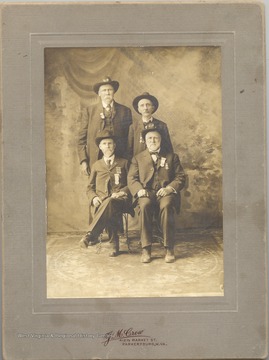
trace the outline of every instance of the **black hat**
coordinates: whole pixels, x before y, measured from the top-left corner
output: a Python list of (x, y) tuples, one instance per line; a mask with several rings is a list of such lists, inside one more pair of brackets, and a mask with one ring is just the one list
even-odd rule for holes
[(95, 142), (98, 147), (100, 143), (100, 142), (105, 139), (110, 139), (110, 138), (114, 140), (115, 142), (116, 138), (116, 137), (111, 131), (107, 130), (103, 130), (102, 133), (101, 131), (98, 137), (96, 137)]
[(141, 134), (143, 140), (145, 141), (146, 134), (150, 132), (155, 132), (155, 131), (159, 133), (161, 136), (162, 138), (163, 134), (163, 133), (161, 129), (159, 128), (161, 127), (157, 127), (155, 126), (153, 127), (147, 128), (142, 131)]
[(117, 81), (112, 81), (110, 77), (106, 76), (101, 82), (96, 83), (93, 87), (94, 92), (97, 94), (98, 94), (100, 86), (104, 85), (108, 85), (108, 84), (112, 86), (113, 87), (115, 92), (118, 90), (119, 86), (119, 82)]
[(154, 108), (154, 112), (156, 111), (159, 105), (157, 98), (152, 95), (151, 96), (148, 92), (144, 92), (143, 94), (136, 97), (133, 101), (133, 106), (136, 112), (140, 114), (138, 110), (138, 105), (139, 101), (143, 99), (147, 99), (151, 101), (155, 109)]

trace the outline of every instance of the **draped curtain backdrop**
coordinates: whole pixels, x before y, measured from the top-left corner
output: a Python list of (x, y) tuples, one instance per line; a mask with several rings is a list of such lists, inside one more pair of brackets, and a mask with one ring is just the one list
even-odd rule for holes
[(93, 85), (107, 76), (119, 81), (120, 86), (114, 100), (131, 108), (135, 122), (139, 117), (132, 107), (132, 102), (135, 97), (146, 91), (157, 97), (160, 105), (154, 117), (167, 122), (175, 152), (179, 155), (188, 178), (187, 186), (182, 192), (182, 204), (177, 223), (178, 228), (222, 227), (222, 160), (221, 75), (221, 52), (219, 47), (197, 47), (102, 48), (45, 48), (45, 102), (47, 193), (47, 210), (48, 232), (86, 231), (88, 223), (88, 203), (86, 195), (87, 178), (80, 173), (76, 142), (82, 108), (98, 102), (99, 98), (93, 91)]

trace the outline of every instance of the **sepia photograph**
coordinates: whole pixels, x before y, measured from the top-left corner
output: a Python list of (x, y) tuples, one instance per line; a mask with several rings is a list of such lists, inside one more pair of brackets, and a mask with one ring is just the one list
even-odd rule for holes
[(45, 143), (46, 165), (47, 244), (46, 248), (47, 298), (191, 297), (224, 296), (222, 176), (222, 113), (221, 46), (150, 46), (144, 47), (113, 47), (44, 48)]
[(17, 4), (1, 6), (2, 31), (1, 44), (2, 184), (3, 358), (8, 359), (234, 359), (265, 359), (268, 353), (267, 198), (266, 191), (265, 32), (264, 7), (259, 0), (166, 2), (144, 0), (136, 2), (108, 2)]

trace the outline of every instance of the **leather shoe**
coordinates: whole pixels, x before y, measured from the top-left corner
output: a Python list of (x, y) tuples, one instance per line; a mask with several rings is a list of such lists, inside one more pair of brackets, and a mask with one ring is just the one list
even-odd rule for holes
[(109, 257), (115, 257), (119, 255), (119, 237), (118, 235), (114, 233), (111, 238), (112, 249), (110, 250), (113, 250), (109, 253)]
[(174, 250), (168, 249), (166, 251), (165, 262), (167, 263), (171, 263), (175, 262), (175, 259)]
[(119, 251), (113, 251), (109, 253), (109, 257), (115, 257), (119, 255)]
[(81, 248), (88, 248), (86, 247), (94, 245), (98, 242), (97, 241), (90, 232), (89, 232), (85, 234), (82, 238), (79, 243)]
[(142, 253), (141, 260), (142, 263), (150, 263), (151, 259), (151, 249), (150, 247), (146, 247), (142, 249)]

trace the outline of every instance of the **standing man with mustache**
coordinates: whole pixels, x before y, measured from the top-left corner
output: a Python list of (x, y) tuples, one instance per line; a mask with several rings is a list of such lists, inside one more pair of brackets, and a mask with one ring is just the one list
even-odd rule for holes
[(107, 130), (117, 136), (116, 151), (116, 155), (123, 158), (127, 158), (127, 143), (129, 127), (132, 122), (131, 110), (127, 107), (118, 103), (114, 100), (114, 96), (119, 87), (119, 82), (111, 79), (110, 77), (106, 77), (100, 82), (96, 83), (93, 87), (94, 92), (100, 97), (100, 103), (94, 106), (86, 108), (82, 113), (81, 122), (81, 126), (78, 133), (78, 152), (81, 169), (85, 175), (90, 175), (92, 163), (96, 162), (101, 155), (95, 144), (95, 139), (99, 136), (102, 131)]
[(166, 123), (153, 117), (153, 113), (158, 109), (159, 103), (156, 97), (146, 92), (141, 95), (137, 96), (133, 101), (133, 106), (136, 112), (141, 115), (140, 119), (135, 119), (129, 129), (128, 140), (128, 153), (129, 159), (138, 154), (142, 151), (146, 149), (146, 145), (142, 135), (143, 130), (151, 128), (157, 128), (161, 130), (163, 135), (162, 140), (162, 145), (164, 150), (168, 152), (173, 152), (173, 148), (170, 137), (167, 125)]

